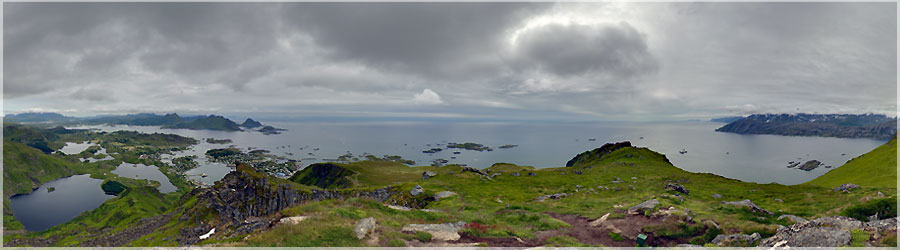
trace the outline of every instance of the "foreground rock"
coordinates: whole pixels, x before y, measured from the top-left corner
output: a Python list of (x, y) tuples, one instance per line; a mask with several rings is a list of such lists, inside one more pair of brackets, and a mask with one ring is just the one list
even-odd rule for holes
[(374, 233), (376, 224), (376, 220), (372, 217), (368, 217), (368, 218), (361, 219), (356, 225), (354, 228), (354, 232), (356, 235), (357, 239), (364, 239), (367, 235), (372, 234)]
[(426, 232), (432, 235), (432, 240), (452, 241), (460, 240), (460, 234), (459, 236), (458, 231), (464, 228), (466, 224), (463, 220), (455, 223), (433, 224), (409, 224), (404, 226), (400, 231), (407, 232), (414, 232), (419, 231)]
[(761, 237), (759, 233), (754, 233), (750, 235), (740, 234), (731, 234), (729, 235), (721, 234), (715, 237), (710, 243), (714, 244), (718, 246), (729, 247), (744, 247), (755, 246)]
[(305, 216), (295, 216), (291, 217), (285, 217), (279, 220), (279, 224), (297, 224), (307, 219), (309, 217)]
[(430, 171), (424, 171), (422, 175), (422, 179), (425, 180), (436, 176), (437, 174), (437, 173)]
[(897, 218), (892, 218), (883, 220), (868, 222), (862, 222), (851, 218), (839, 216), (826, 217), (795, 224), (789, 227), (785, 227), (778, 229), (775, 235), (769, 238), (762, 240), (759, 246), (764, 247), (837, 247), (850, 245), (852, 240), (852, 235), (851, 230), (858, 229), (868, 232), (874, 233), (874, 237), (880, 237), (883, 232), (891, 234), (896, 233), (897, 227)]
[(673, 183), (669, 183), (665, 185), (665, 188), (668, 190), (677, 192), (685, 194), (689, 194), (690, 191), (682, 185)]
[(455, 192), (447, 191), (441, 191), (443, 192), (436, 193), (434, 196), (435, 200), (438, 201), (441, 199), (449, 197), (456, 195), (456, 193)]
[(848, 192), (853, 189), (861, 187), (858, 185), (850, 183), (845, 183), (847, 184), (842, 184), (839, 186), (833, 189), (834, 192), (842, 191), (843, 192)]
[(539, 201), (543, 201), (549, 199), (561, 199), (569, 195), (565, 193), (557, 193), (555, 194), (538, 196), (535, 200)]
[(424, 190), (420, 185), (416, 185), (410, 192), (411, 195), (413, 196), (417, 196), (423, 193), (424, 191)]
[(655, 207), (659, 205), (660, 203), (659, 201), (655, 199), (651, 199), (641, 203), (632, 207), (627, 210), (629, 214), (635, 214), (642, 213), (645, 211), (652, 211)]
[(759, 246), (768, 247), (831, 247), (846, 246), (850, 244), (852, 238), (850, 230), (863, 227), (864, 223), (851, 218), (839, 216), (821, 218), (796, 224), (778, 229), (775, 235), (762, 241)]
[(778, 217), (777, 220), (781, 220), (785, 218), (789, 219), (790, 220), (795, 223), (800, 223), (809, 221), (805, 219), (794, 215), (785, 214)]
[(760, 207), (751, 201), (749, 200), (744, 200), (740, 201), (735, 201), (731, 202), (723, 201), (722, 204), (738, 206), (746, 207), (752, 211), (755, 212), (760, 213), (764, 213), (770, 215), (770, 216), (775, 214), (774, 213), (770, 211), (764, 209)]

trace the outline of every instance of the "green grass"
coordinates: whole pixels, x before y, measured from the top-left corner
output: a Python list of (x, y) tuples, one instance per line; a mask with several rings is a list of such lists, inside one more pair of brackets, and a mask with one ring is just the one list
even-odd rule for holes
[(851, 232), (851, 243), (850, 247), (866, 247), (865, 243), (870, 239), (871, 235), (871, 234), (860, 229), (852, 229)]
[(414, 233), (415, 237), (415, 238), (421, 242), (427, 242), (431, 241), (432, 237), (432, 236), (430, 233), (421, 231), (418, 231)]
[(883, 187), (897, 189), (897, 140), (896, 136), (885, 144), (867, 153), (852, 159), (842, 166), (834, 169), (821, 176), (804, 184), (814, 185), (824, 187), (833, 188), (846, 183), (851, 183), (859, 185), (863, 187)]

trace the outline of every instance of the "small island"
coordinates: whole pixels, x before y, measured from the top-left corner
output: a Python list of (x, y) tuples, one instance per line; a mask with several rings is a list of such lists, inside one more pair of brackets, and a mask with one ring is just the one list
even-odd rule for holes
[(272, 126), (265, 126), (257, 131), (261, 132), (266, 135), (280, 134), (282, 131), (286, 131), (285, 129), (277, 128), (276, 128)]
[(234, 142), (230, 139), (219, 139), (211, 138), (207, 138), (204, 140), (208, 143), (213, 144), (228, 144)]
[(470, 150), (481, 151), (493, 151), (493, 149), (484, 145), (476, 143), (468, 142), (460, 144), (458, 143), (452, 143), (452, 142), (447, 144), (447, 148), (454, 148)]
[(518, 147), (518, 145), (511, 144), (508, 144), (500, 146), (497, 148), (506, 149), (511, 148)]

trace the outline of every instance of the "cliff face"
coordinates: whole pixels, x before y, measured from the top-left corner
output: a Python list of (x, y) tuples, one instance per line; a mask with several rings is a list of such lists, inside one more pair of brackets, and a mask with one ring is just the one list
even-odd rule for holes
[(243, 234), (271, 226), (276, 219), (277, 213), (285, 208), (305, 202), (331, 199), (357, 197), (367, 197), (383, 202), (398, 192), (392, 187), (370, 190), (330, 190), (312, 189), (271, 177), (265, 175), (242, 165), (211, 187), (197, 190), (187, 195), (196, 195), (197, 203), (193, 208), (189, 208), (181, 217), (181, 221), (193, 221), (199, 226), (184, 228), (178, 238), (180, 244), (192, 244), (199, 241), (199, 236), (205, 234), (212, 228), (216, 228), (216, 234), (220, 235)]
[(887, 140), (896, 134), (896, 119), (878, 115), (821, 115), (799, 114), (795, 115), (783, 114), (766, 114), (764, 115), (753, 115), (730, 123), (716, 130), (720, 132), (728, 132), (742, 134), (766, 134), (796, 136), (815, 136), (849, 138), (869, 138), (883, 140)]

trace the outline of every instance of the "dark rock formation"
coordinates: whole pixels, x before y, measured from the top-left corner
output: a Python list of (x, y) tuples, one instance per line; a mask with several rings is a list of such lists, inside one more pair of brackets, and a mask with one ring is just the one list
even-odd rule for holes
[(668, 190), (677, 192), (685, 194), (689, 194), (690, 191), (682, 185), (674, 183), (667, 183), (664, 187)]
[(742, 134), (767, 134), (797, 136), (816, 136), (850, 138), (869, 138), (887, 140), (896, 134), (896, 118), (887, 117), (883, 115), (865, 114), (861, 115), (843, 114), (804, 114), (756, 114), (730, 123), (716, 130), (720, 132), (728, 132)]
[[(239, 234), (251, 232), (275, 224), (278, 220), (270, 216), (286, 208), (303, 202), (352, 197), (367, 197), (383, 202), (397, 193), (394, 187), (389, 187), (372, 190), (321, 190), (317, 189), (305, 190), (294, 184), (275, 178), (270, 178), (256, 171), (245, 165), (239, 165), (238, 170), (230, 173), (212, 187), (194, 190), (190, 195), (196, 195), (198, 201), (196, 206), (183, 214), (180, 220), (195, 220), (199, 226), (190, 228), (185, 228), (178, 237), (179, 243), (187, 245), (199, 242), (199, 236), (206, 233), (213, 228), (218, 228), (215, 235), (229, 235), (225, 228), (236, 228), (233, 233)], [(199, 219), (209, 217), (204, 214), (212, 212), (217, 215), (217, 219), (211, 222)]]
[(818, 167), (824, 164), (822, 163), (817, 160), (811, 160), (806, 162), (799, 167), (800, 170), (810, 171)]
[(437, 173), (430, 171), (424, 171), (422, 175), (422, 179), (424, 180), (428, 179), (437, 175)]

